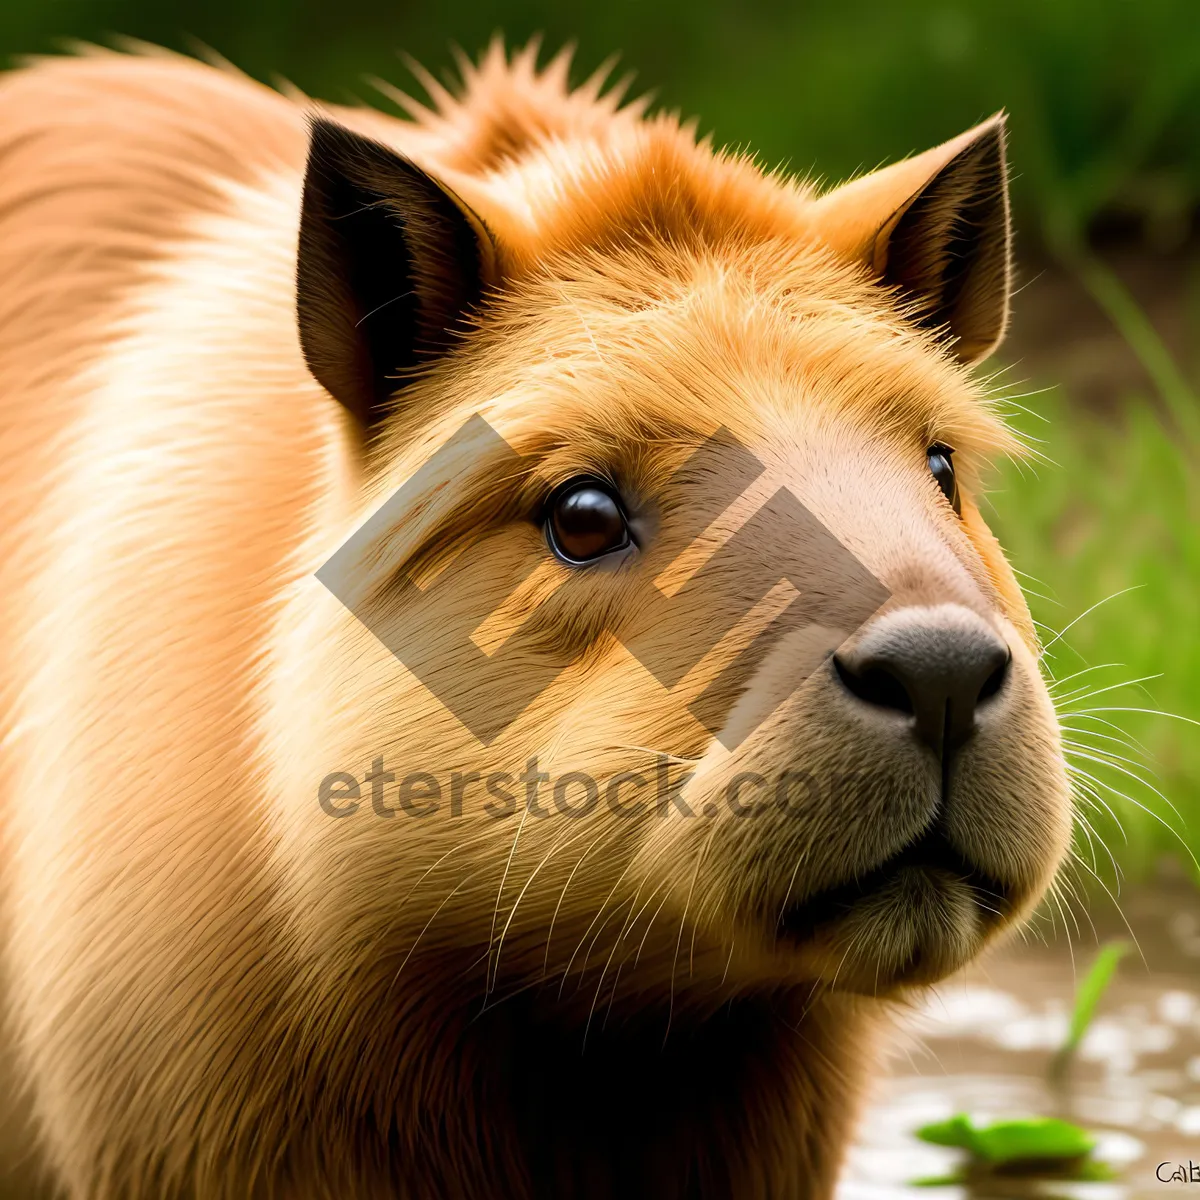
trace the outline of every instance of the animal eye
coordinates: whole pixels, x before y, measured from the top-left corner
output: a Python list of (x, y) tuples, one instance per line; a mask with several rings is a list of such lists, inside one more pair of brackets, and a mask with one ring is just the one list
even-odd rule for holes
[(935, 443), (927, 449), (927, 460), (930, 471), (942, 492), (951, 505), (956, 514), (961, 515), (961, 503), (952, 459), (953, 449), (941, 443)]
[(551, 499), (546, 522), (546, 537), (551, 550), (563, 561), (573, 564), (586, 563), (627, 546), (630, 541), (628, 526), (620, 504), (609, 488), (598, 481), (585, 479), (571, 482), (559, 489)]

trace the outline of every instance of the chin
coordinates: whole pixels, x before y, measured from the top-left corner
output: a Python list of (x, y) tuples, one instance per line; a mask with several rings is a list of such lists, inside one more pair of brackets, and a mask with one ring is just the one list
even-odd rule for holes
[(875, 995), (935, 983), (967, 964), (1009, 923), (1015, 909), (1013, 890), (970, 863), (943, 837), (934, 832), (852, 882), (823, 891), (788, 909), (779, 923), (778, 936), (781, 946), (806, 950), (805, 959), (815, 964), (819, 985), (832, 990)]

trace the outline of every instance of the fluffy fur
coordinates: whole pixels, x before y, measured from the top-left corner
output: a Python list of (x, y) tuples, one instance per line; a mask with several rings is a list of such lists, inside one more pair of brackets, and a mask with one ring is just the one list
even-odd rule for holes
[[(1058, 737), (1022, 595), (973, 501), (987, 457), (1012, 445), (965, 366), (1000, 335), (1007, 261), (994, 257), (969, 302), (969, 354), (926, 326), (879, 258), (880, 234), (962, 147), (1003, 145), (996, 125), (825, 196), (696, 142), (690, 129), (604, 94), (602, 77), (570, 92), (563, 55), (538, 72), (532, 48), (509, 60), (499, 44), (464, 71), (461, 97), (429, 84), (433, 110), (402, 97), (411, 123), (365, 109), (324, 111), (415, 160), (481, 216), (498, 247), (495, 284), (461, 342), (406, 383), (366, 453), (356, 426), (307, 371), (295, 327), (296, 238), (311, 106), (228, 72), (156, 52), (43, 61), (0, 82), (0, 398), (5, 457), (0, 792), (3, 979), (19, 1079), (27, 1086), (44, 1164), (72, 1197), (827, 1197), (894, 997), (952, 970), (1030, 911), (1061, 857), (1070, 820)], [(1001, 717), (962, 751), (943, 820), (954, 843), (1009, 892), (994, 921), (951, 879), (872, 897), (836, 926), (794, 944), (776, 935), (776, 912), (876, 867), (930, 823), (930, 783), (921, 752), (853, 724), (821, 670), (790, 696), (789, 675), (814, 654), (810, 632), (789, 633), (729, 698), (730, 717), (770, 714), (728, 751), (686, 707), (782, 605), (775, 594), (668, 691), (624, 648), (640, 637), (669, 658), (720, 620), (701, 605), (640, 632), (628, 574), (592, 572), (570, 591), (531, 514), (563, 480), (599, 475), (651, 508), (689, 452), (722, 425), (767, 468), (679, 563), (650, 563), (669, 591), (782, 485), (790, 489), (892, 592), (889, 606), (984, 623), (1007, 641), (1014, 663)], [(439, 603), (392, 614), (433, 637), (449, 605), (489, 589), (504, 600), (478, 639), (494, 647), (527, 619), (568, 668), (485, 749), (312, 576), (338, 545), (476, 412), (525, 458), (518, 476), (483, 456), (365, 545), (356, 574), (364, 601), (386, 609), (393, 572), (459, 572)], [(800, 810), (737, 821), (731, 813), (493, 819), (467, 790), (461, 816), (328, 818), (316, 802), (325, 775), (372, 767), (518, 776), (533, 755), (546, 773), (653, 774), (663, 755), (696, 813), (738, 772), (796, 768), (853, 782)], [(930, 480), (923, 453), (932, 441), (954, 445), (965, 505), (959, 521)], [(701, 503), (712, 481), (699, 478), (676, 504)], [(454, 558), (482, 530), (487, 553)]]

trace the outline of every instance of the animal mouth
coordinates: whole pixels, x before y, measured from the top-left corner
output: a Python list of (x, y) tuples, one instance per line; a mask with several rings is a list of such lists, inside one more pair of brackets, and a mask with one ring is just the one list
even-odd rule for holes
[(852, 881), (828, 888), (802, 900), (785, 910), (778, 923), (778, 936), (796, 944), (810, 940), (823, 928), (846, 916), (862, 901), (884, 890), (904, 871), (917, 871), (954, 882), (969, 889), (973, 896), (981, 924), (985, 927), (999, 923), (1012, 909), (1010, 888), (971, 863), (953, 847), (941, 829), (935, 826), (881, 864)]

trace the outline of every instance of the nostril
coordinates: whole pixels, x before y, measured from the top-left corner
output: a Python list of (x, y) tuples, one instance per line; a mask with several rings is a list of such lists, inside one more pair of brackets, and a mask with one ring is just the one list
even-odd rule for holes
[[(850, 647), (833, 655), (835, 670), (845, 691), (868, 706), (908, 717), (912, 732), (941, 756), (957, 749), (974, 734), (992, 700), (1003, 692), (1013, 668), (1010, 648), (980, 617), (968, 611), (946, 606), (940, 609), (903, 608), (879, 619)], [(990, 719), (1003, 719), (999, 708)]]
[(1003, 659), (987, 678), (978, 692), (977, 702), (981, 702), (998, 694), (1005, 684), (1011, 664), (1012, 659), (1011, 650), (1006, 650)]
[(905, 686), (895, 675), (881, 666), (872, 664), (857, 672), (850, 668), (835, 654), (834, 665), (841, 682), (853, 695), (870, 704), (899, 711), (908, 715), (914, 714), (913, 703)]

